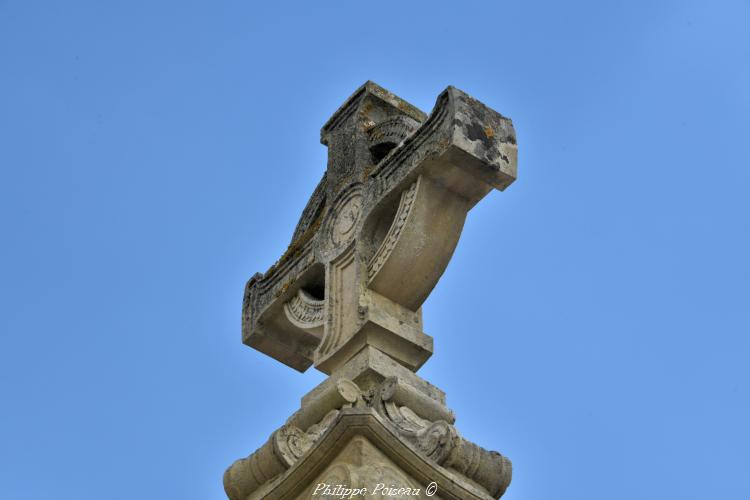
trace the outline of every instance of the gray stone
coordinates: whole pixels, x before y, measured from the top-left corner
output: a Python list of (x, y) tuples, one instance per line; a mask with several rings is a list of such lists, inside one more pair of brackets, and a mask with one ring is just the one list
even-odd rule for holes
[(374, 488), (377, 482), (399, 483), (399, 487), (424, 490), (431, 481), (438, 486), (438, 498), (499, 498), (510, 483), (511, 465), (507, 459), (462, 439), (453, 425), (456, 415), (446, 407), (444, 393), (414, 374), (433, 353), (433, 339), (422, 331), (422, 305), (443, 273), (455, 249), (468, 211), (492, 189), (505, 190), (516, 178), (517, 150), (512, 122), (452, 86), (441, 94), (430, 117), (372, 82), (367, 82), (343, 104), (321, 129), (321, 142), (329, 147), (328, 168), (306, 206), (286, 252), (266, 273), (253, 275), (246, 287), (243, 305), (243, 342), (299, 371), (313, 366), (331, 376), (302, 399), (301, 407), (258, 451), (232, 465), (225, 474), (225, 488), (231, 500), (254, 498), (307, 498), (319, 496), (314, 489), (329, 478), (346, 482), (349, 488)]

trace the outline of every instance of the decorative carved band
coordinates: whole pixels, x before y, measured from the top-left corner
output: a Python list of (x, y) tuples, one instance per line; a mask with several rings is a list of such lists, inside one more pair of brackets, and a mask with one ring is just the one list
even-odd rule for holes
[(355, 265), (355, 245), (351, 244), (348, 248), (329, 265), (327, 270), (326, 283), (327, 290), (326, 296), (330, 298), (326, 301), (326, 308), (331, 311), (325, 314), (331, 321), (325, 325), (325, 333), (316, 355), (316, 359), (323, 358), (331, 353), (345, 341), (342, 324), (346, 319), (345, 301), (353, 301), (352, 297), (345, 296), (345, 290), (353, 281), (353, 276), (356, 272)]
[(295, 296), (284, 304), (284, 310), (287, 317), (295, 326), (304, 329), (311, 329), (322, 326), (324, 322), (324, 312), (325, 300), (317, 300), (300, 288)]
[(404, 175), (410, 171), (425, 158), (433, 152), (443, 148), (441, 130), (445, 124), (449, 114), (450, 95), (446, 90), (438, 98), (433, 112), (417, 131), (411, 135), (397, 148), (374, 168), (370, 176), (378, 180), (378, 187), (381, 192), (386, 192), (390, 186), (394, 185), (399, 177), (398, 173)]
[(286, 289), (300, 275), (307, 271), (314, 261), (312, 243), (308, 241), (297, 253), (282, 262), (277, 262), (263, 275), (258, 273), (249, 280), (246, 286), (243, 302), (243, 329), (251, 329), (258, 318), (268, 305)]
[(368, 137), (371, 147), (380, 144), (392, 144), (395, 146), (401, 143), (419, 127), (420, 123), (413, 119), (406, 116), (396, 116), (391, 119), (385, 120), (377, 124), (368, 130)]
[(372, 280), (385, 263), (396, 245), (403, 229), (405, 226), (415, 200), (419, 182), (418, 180), (402, 193), (397, 212), (386, 236), (368, 265), (368, 279)]

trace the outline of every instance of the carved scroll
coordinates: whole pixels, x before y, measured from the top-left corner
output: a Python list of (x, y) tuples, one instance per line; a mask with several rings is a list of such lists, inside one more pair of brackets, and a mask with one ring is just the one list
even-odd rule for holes
[(224, 473), (224, 488), (230, 500), (245, 500), (250, 494), (261, 486), (284, 472), (295, 464), (335, 422), (341, 408), (349, 407), (362, 398), (358, 387), (351, 381), (342, 379), (322, 393), (307, 407), (301, 409), (291, 417), (287, 423), (272, 434), (266, 443), (248, 457), (237, 461)]
[[(412, 444), (424, 455), (438, 464), (454, 470), (485, 488), (493, 498), (499, 498), (510, 483), (512, 472), (511, 462), (499, 453), (488, 451), (462, 438), (455, 427), (440, 417), (445, 417), (453, 421), (454, 417), (452, 412), (436, 401), (391, 377), (381, 385), (377, 409), (393, 423), (401, 436)], [(427, 418), (439, 418), (433, 422)]]

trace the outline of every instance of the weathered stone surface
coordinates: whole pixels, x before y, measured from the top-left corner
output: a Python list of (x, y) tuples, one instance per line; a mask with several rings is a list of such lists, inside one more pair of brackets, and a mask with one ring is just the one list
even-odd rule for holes
[[(404, 472), (398, 464), (390, 459), (366, 438), (362, 436), (356, 436), (350, 440), (323, 473), (306, 486), (298, 497), (299, 500), (305, 500), (317, 496), (332, 498), (343, 496), (357, 498), (369, 496), (386, 496), (397, 499), (406, 500), (417, 495), (425, 497), (423, 493), (426, 487)], [(441, 498), (438, 494), (432, 498)]]
[(321, 130), (321, 141), (329, 147), (328, 169), (303, 213), (287, 252), (265, 274), (256, 274), (247, 284), (243, 307), (243, 342), (302, 372), (312, 364), (329, 375), (367, 345), (373, 346), (412, 370), (417, 370), (432, 353), (432, 338), (422, 332), (421, 307), (445, 269), (453, 253), (468, 210), (493, 188), (505, 189), (517, 175), (515, 135), (510, 121), (451, 86), (441, 94), (429, 118), (401, 99), (368, 81), (334, 115)]
[[(506, 490), (511, 478), (511, 462), (498, 453), (488, 451), (462, 438), (452, 424), (455, 420), (453, 412), (441, 403), (397, 378), (386, 378), (380, 385), (368, 392), (361, 392), (352, 381), (341, 379), (332, 385), (323, 384), (303, 399), (302, 408), (277, 430), (261, 448), (247, 458), (237, 461), (225, 472), (224, 485), (230, 500), (265, 498), (307, 498), (319, 483), (342, 484), (349, 488), (368, 488), (370, 492), (387, 476), (396, 488), (424, 488), (433, 481), (441, 498), (498, 498)], [(351, 454), (352, 441), (359, 454)]]
[(430, 117), (370, 81), (356, 91), (321, 129), (321, 142), (330, 148), (327, 170), (304, 210), (286, 253), (266, 273), (253, 275), (246, 287), (243, 305), (243, 342), (302, 372), (312, 365), (331, 376), (301, 399), (301, 408), (256, 452), (230, 466), (224, 477), (225, 489), (231, 500), (268, 498), (335, 498), (338, 494), (315, 491), (320, 484), (335, 482), (349, 489), (387, 487), (424, 490), (431, 482), (439, 489), (435, 498), (468, 499), (500, 498), (511, 480), (511, 464), (503, 455), (486, 450), (462, 438), (454, 426), (455, 414), (445, 405), (445, 393), (414, 374), (433, 352), (433, 339), (422, 331), (422, 306), (448, 264), (460, 236), (468, 211), (492, 189), (505, 189), (516, 177), (516, 141), (511, 121), (451, 86), (440, 95)]

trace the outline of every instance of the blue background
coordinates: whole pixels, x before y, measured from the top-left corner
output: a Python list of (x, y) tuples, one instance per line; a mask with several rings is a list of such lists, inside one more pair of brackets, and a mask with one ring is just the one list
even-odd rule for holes
[(428, 112), (442, 88), (454, 84), (514, 120), (519, 142), (519, 180), (504, 193), (493, 192), (471, 212), (455, 256), (424, 309), (426, 331), (435, 337), (435, 354), (419, 374), (445, 390), (463, 435), (514, 460), (515, 473), (506, 499), (750, 499), (750, 266), (749, 181), (750, 1), (702, 1), (286, 2), (212, 1), (44, 2), (3, 0), (0, 11), (0, 499), (222, 499), (221, 473), (232, 461), (255, 450), (298, 406), (300, 397), (324, 378), (318, 372), (298, 373), (240, 344), (240, 309), (244, 283), (254, 272), (266, 270), (284, 251), (304, 205), (325, 168), (326, 150), (319, 143), (319, 128), (355, 88), (370, 78)]

